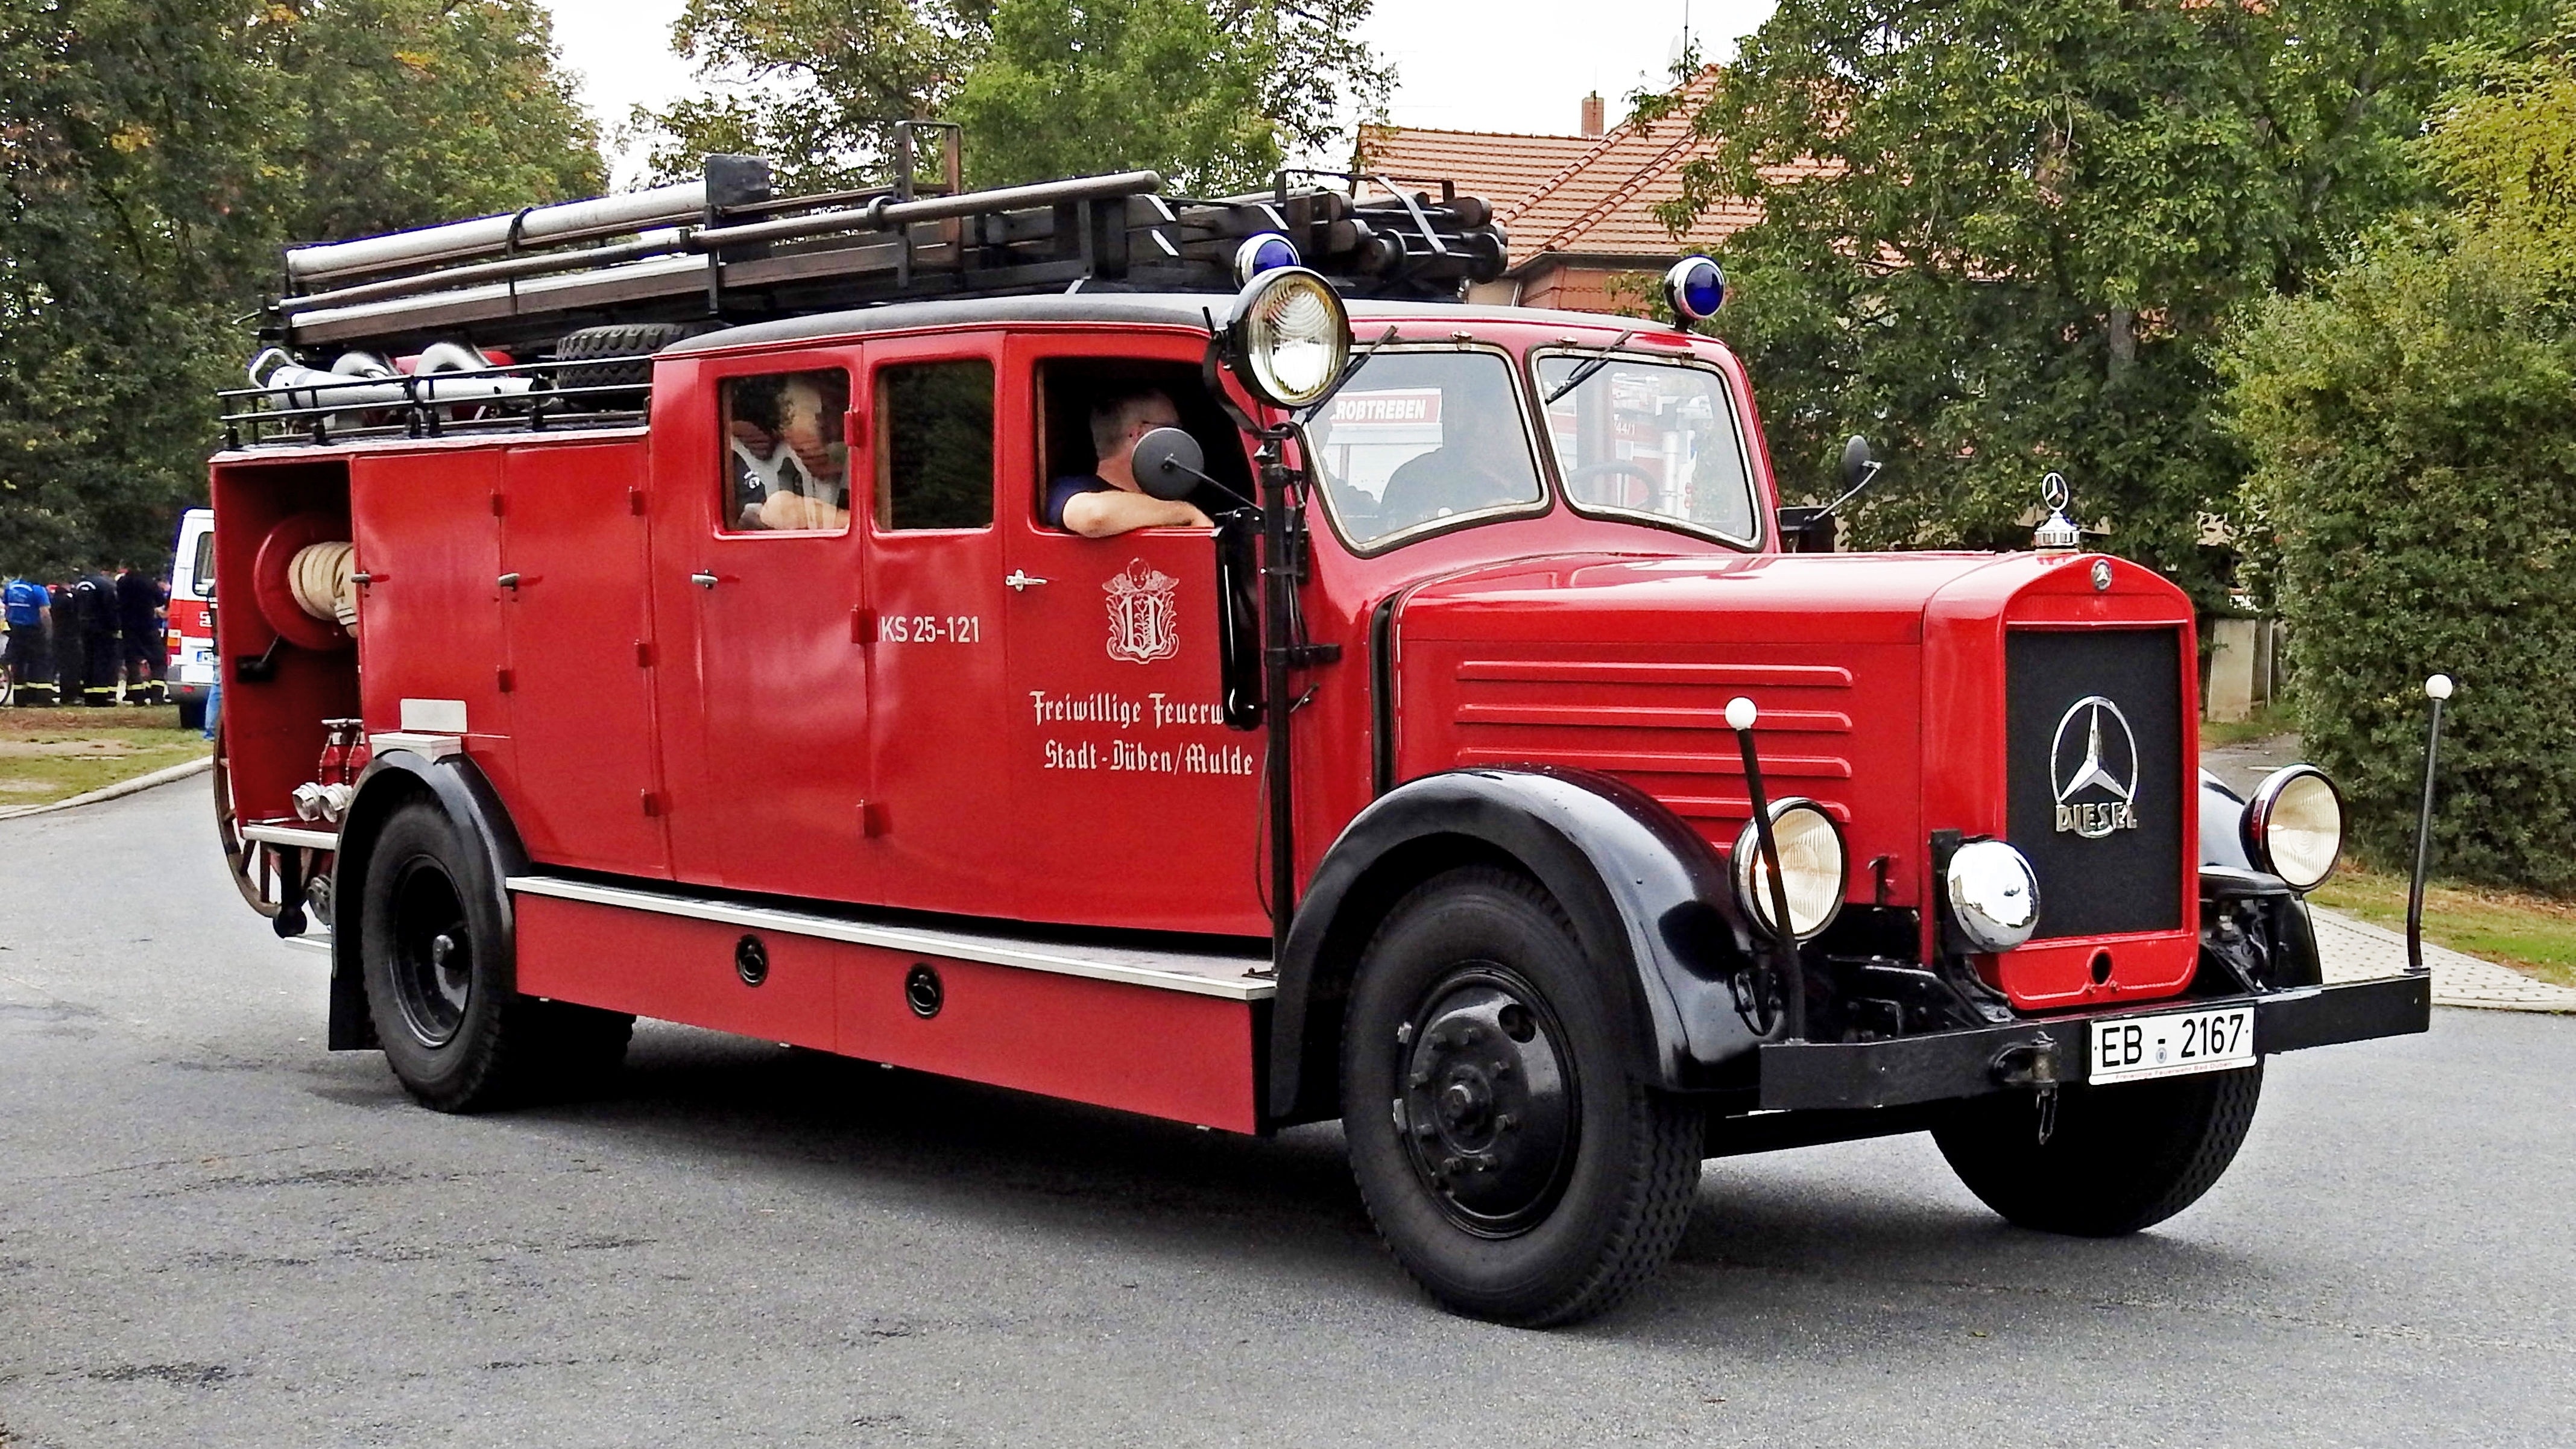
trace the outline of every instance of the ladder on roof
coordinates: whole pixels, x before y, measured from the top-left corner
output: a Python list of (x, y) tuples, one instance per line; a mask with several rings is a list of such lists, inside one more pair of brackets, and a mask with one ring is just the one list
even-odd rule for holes
[[(922, 123), (902, 128), (894, 186), (804, 196), (772, 197), (768, 162), (759, 157), (709, 156), (701, 180), (355, 240), (294, 247), (285, 254), (286, 292), (267, 308), (263, 339), (306, 359), (351, 349), (389, 356), (447, 342), (509, 352), (526, 362), (550, 355), (558, 338), (585, 326), (645, 323), (741, 323), (899, 300), (1009, 295), (1061, 290), (1234, 291), (1236, 249), (1263, 232), (1287, 236), (1305, 262), (1352, 296), (1456, 300), (1466, 283), (1497, 278), (1506, 266), (1505, 239), (1485, 203), (1443, 184), (1437, 196), (1378, 184), (1386, 195), (1355, 202), (1361, 178), (1317, 171), (1282, 171), (1269, 193), (1212, 199), (1168, 197), (1156, 172), (1133, 171), (974, 191), (958, 188), (956, 128)], [(916, 188), (909, 159), (916, 129), (943, 131), (946, 187)]]

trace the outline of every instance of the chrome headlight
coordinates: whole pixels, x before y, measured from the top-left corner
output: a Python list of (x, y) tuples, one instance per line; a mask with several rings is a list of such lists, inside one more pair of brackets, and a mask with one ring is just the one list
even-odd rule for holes
[[(1840, 829), (1821, 805), (1799, 796), (1773, 801), (1769, 810), (1794, 937), (1802, 942), (1824, 931), (1839, 914), (1847, 884), (1848, 857)], [(1765, 934), (1777, 935), (1769, 873), (1756, 874), (1755, 863), (1760, 853), (1756, 823), (1749, 821), (1736, 841), (1732, 859), (1737, 900)]]
[(1349, 357), (1351, 342), (1347, 312), (1340, 297), (1320, 274), (1300, 266), (1278, 266), (1255, 275), (1238, 295), (1226, 330), (1225, 349), (1227, 360), (1257, 397), (1274, 406), (1294, 410), (1317, 402), (1329, 393)]
[(2328, 877), (2338, 860), (2345, 821), (2339, 793), (2325, 774), (2309, 764), (2296, 764), (2272, 773), (2258, 786), (2242, 820), (2243, 843), (2252, 862), (2298, 891), (2309, 891)]
[(2020, 851), (2004, 841), (1989, 839), (1964, 843), (1951, 855), (1946, 874), (1946, 892), (1953, 919), (1976, 950), (1999, 953), (2023, 945), (2035, 932), (2039, 911), (2039, 891), (2033, 867)]

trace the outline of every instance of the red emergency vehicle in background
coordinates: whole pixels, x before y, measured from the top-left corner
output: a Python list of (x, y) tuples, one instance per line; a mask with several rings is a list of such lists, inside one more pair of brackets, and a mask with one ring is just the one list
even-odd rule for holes
[[(1455, 300), (1503, 268), (1504, 239), (1476, 198), (1327, 177), (1217, 200), (1166, 197), (1150, 172), (968, 193), (951, 186), (777, 199), (758, 160), (715, 157), (703, 182), (297, 251), (212, 476), (221, 621), (221, 831), (247, 897), (289, 934), (331, 926), (330, 1046), (378, 1049), (422, 1103), (466, 1111), (617, 1061), (640, 1014), (1245, 1133), (1341, 1117), (1360, 1191), (1397, 1259), (1446, 1305), (1512, 1323), (1564, 1323), (1615, 1302), (1675, 1247), (1704, 1157), (1927, 1129), (1974, 1192), (2015, 1223), (2085, 1235), (2134, 1232), (2201, 1196), (2243, 1140), (2270, 1052), (2426, 1029), (2427, 978), (2325, 986), (2300, 897), (2334, 866), (2341, 806), (2322, 774), (2296, 766), (2242, 801), (2197, 771), (2194, 614), (2173, 584), (2125, 560), (2081, 552), (2060, 517), (2035, 553), (1834, 555), (1818, 509), (1781, 510), (1743, 368), (1720, 342), (1684, 329)], [(1219, 523), (1080, 538), (1047, 521), (1048, 482), (1095, 468), (1092, 419), (1149, 389), (1181, 419), (1135, 445), (1136, 478)], [(1714, 311), (1723, 282), (1700, 260), (1669, 283), (1685, 319)]]
[(202, 728), (216, 670), (212, 591), (214, 582), (213, 517), (211, 509), (191, 509), (182, 514), (173, 555), (167, 622), (167, 657), (164, 677), (170, 698), (177, 704), (181, 728)]

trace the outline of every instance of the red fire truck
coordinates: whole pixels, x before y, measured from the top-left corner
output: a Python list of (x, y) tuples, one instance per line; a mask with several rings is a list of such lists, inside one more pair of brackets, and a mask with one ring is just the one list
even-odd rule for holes
[[(2246, 1134), (2269, 1053), (2426, 1029), (2427, 978), (2324, 985), (2300, 896), (2334, 866), (2343, 820), (2333, 785), (2302, 765), (2242, 800), (2197, 771), (2194, 613), (2155, 572), (2082, 549), (2060, 515), (2033, 553), (1833, 554), (1821, 509), (1782, 509), (1743, 368), (1720, 342), (1683, 328), (1458, 300), (1503, 267), (1505, 239), (1473, 196), (1306, 175), (1250, 197), (1174, 198), (1145, 172), (977, 192), (937, 185), (775, 198), (757, 159), (714, 158), (702, 182), (296, 251), (212, 475), (221, 638), (220, 831), (247, 898), (285, 935), (330, 926), (330, 1047), (377, 1050), (424, 1105), (473, 1111), (615, 1063), (643, 1015), (1248, 1134), (1340, 1117), (1361, 1194), (1397, 1260), (1444, 1305), (1514, 1324), (1571, 1322), (1615, 1302), (1675, 1247), (1703, 1158), (1928, 1129), (1971, 1190), (2016, 1224), (2072, 1234), (2127, 1234), (2180, 1211), (2213, 1185)], [(1154, 497), (1191, 499), (1214, 524), (1081, 537), (1051, 521), (1049, 482), (1092, 475), (1108, 452)], [(1715, 311), (1723, 280), (1702, 260), (1669, 279), (1685, 320)]]

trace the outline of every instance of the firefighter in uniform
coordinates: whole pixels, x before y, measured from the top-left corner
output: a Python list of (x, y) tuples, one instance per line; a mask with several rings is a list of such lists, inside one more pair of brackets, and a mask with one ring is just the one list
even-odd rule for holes
[(11, 578), (0, 592), (10, 633), (9, 667), (18, 705), (47, 707), (58, 701), (51, 636), (53, 619), (50, 594), (43, 584), (24, 578)]
[(86, 659), (85, 630), (72, 585), (57, 583), (49, 586), (52, 602), (51, 613), (54, 626), (54, 653), (58, 685), (57, 704), (68, 707), (81, 704)]
[(122, 668), (126, 703), (157, 706), (165, 702), (160, 668), (165, 651), (164, 594), (152, 578), (128, 564), (122, 567), (114, 581), (122, 639)]
[(83, 636), (82, 703), (92, 707), (108, 707), (116, 703), (119, 666), (120, 622), (115, 582), (101, 569), (93, 569), (73, 586), (74, 601)]

